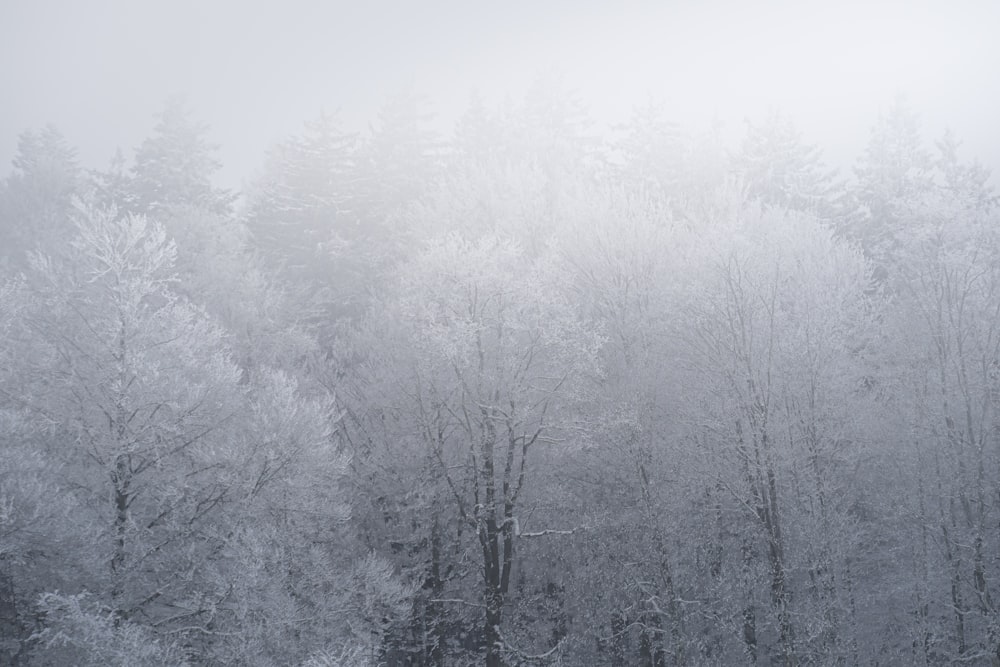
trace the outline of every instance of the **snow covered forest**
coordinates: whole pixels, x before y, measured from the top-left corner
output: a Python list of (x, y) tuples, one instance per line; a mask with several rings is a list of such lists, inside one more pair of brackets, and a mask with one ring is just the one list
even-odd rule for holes
[(851, 169), (837, 171), (781, 113), (751, 120), (737, 145), (725, 145), (715, 132), (674, 123), (667, 107), (640, 106), (609, 133), (598, 132), (571, 90), (541, 79), (517, 99), (494, 106), (474, 97), (450, 132), (434, 129), (434, 106), (415, 93), (391, 97), (364, 132), (347, 131), (336, 113), (318, 114), (268, 151), (242, 193), (217, 187), (220, 158), (196, 109), (179, 98), (168, 98), (143, 141), (98, 171), (82, 166), (74, 146), (54, 125), (25, 129), (0, 187), (0, 665), (442, 666), (893, 665), (1000, 665), (1000, 215), (989, 175), (954, 134), (924, 136), (918, 111), (900, 98), (875, 118)]

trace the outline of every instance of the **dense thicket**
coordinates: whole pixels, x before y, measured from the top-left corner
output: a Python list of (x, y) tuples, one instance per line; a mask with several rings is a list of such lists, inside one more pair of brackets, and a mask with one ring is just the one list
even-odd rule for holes
[(180, 100), (171, 99), (131, 161), (119, 153), (106, 171), (86, 172), (57, 128), (26, 131), (0, 195), (0, 660), (12, 665), (436, 665), (999, 664), (1000, 646), (1000, 225), (987, 169), (962, 161), (953, 134), (927, 147), (916, 115), (899, 100), (876, 123), (852, 174), (840, 178), (786, 118), (775, 115), (750, 124), (742, 145), (726, 150), (714, 135), (687, 132), (654, 105), (639, 109), (610, 136), (598, 137), (573, 95), (542, 81), (519, 102), (494, 110), (475, 99), (448, 137), (433, 133), (425, 100), (411, 95), (391, 99), (366, 134), (349, 133), (324, 113), (266, 155), (260, 175), (240, 198), (213, 185), (217, 150)]

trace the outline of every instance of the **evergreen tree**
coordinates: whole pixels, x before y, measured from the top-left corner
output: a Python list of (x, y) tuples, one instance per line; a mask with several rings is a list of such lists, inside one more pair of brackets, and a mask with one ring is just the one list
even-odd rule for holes
[(94, 170), (90, 172), (90, 182), (94, 203), (106, 207), (114, 207), (120, 211), (133, 211), (137, 210), (132, 179), (128, 169), (123, 151), (118, 147), (105, 170)]
[(453, 146), (455, 159), (472, 162), (484, 162), (497, 157), (504, 145), (503, 128), (497, 114), (491, 113), (478, 91), (474, 91), (470, 98), (468, 106), (455, 125)]
[(667, 118), (662, 107), (650, 101), (644, 106), (634, 108), (629, 122), (618, 127), (622, 134), (613, 144), (620, 167), (621, 176), (625, 181), (665, 196), (677, 191), (683, 181), (684, 161), (686, 150), (686, 137), (678, 125)]
[(907, 106), (904, 97), (896, 97), (887, 114), (879, 116), (859, 165), (855, 169), (856, 182), (853, 188), (853, 196), (857, 206), (845, 224), (848, 235), (858, 241), (875, 263), (880, 276), (889, 270), (896, 259), (906, 235), (913, 231), (907, 227), (914, 202), (932, 190), (933, 180), (931, 155), (923, 147), (918, 116)]
[(357, 221), (351, 208), (354, 195), (353, 153), (356, 137), (339, 129), (335, 117), (324, 112), (317, 119), (307, 122), (302, 136), (292, 138), (270, 150), (265, 174), (250, 202), (246, 216), (248, 227), (260, 252), (271, 266), (278, 268), (289, 278), (318, 280), (328, 267), (329, 252), (356, 234)]
[(548, 176), (551, 181), (557, 181), (564, 172), (577, 173), (580, 164), (591, 164), (598, 155), (599, 144), (591, 132), (592, 121), (585, 106), (559, 76), (550, 74), (536, 79), (526, 93), (518, 124), (515, 128), (517, 140)]
[(826, 169), (822, 162), (819, 147), (805, 143), (789, 118), (773, 112), (761, 123), (747, 122), (748, 130), (741, 149), (733, 159), (733, 168), (742, 178), (742, 184), (749, 199), (758, 201), (766, 207), (807, 212), (827, 219), (835, 215), (835, 204), (839, 194), (839, 185), (835, 180), (835, 170)]
[(939, 154), (934, 163), (940, 178), (940, 187), (949, 198), (963, 203), (963, 207), (970, 212), (983, 212), (991, 210), (997, 204), (998, 199), (989, 183), (991, 174), (990, 170), (977, 161), (970, 164), (960, 162), (958, 153), (961, 143), (951, 130), (947, 130), (941, 140), (935, 143)]
[(218, 213), (228, 213), (235, 198), (230, 192), (212, 186), (212, 178), (222, 165), (215, 156), (217, 146), (206, 140), (207, 126), (191, 119), (183, 98), (174, 96), (168, 99), (163, 110), (159, 113), (153, 136), (146, 139), (136, 151), (135, 163), (132, 169), (132, 195), (134, 199), (135, 212), (158, 216), (181, 207), (195, 207)]
[(332, 326), (346, 316), (359, 312), (364, 288), (364, 262), (357, 248), (360, 227), (355, 163), (356, 136), (341, 129), (335, 116), (324, 112), (314, 120), (306, 122), (303, 133), (276, 146), (269, 152), (264, 174), (250, 194), (245, 218), (252, 245), (263, 261), (263, 267), (278, 277), (303, 321), (318, 338), (328, 339)]
[(716, 215), (714, 208), (718, 202), (718, 190), (727, 186), (727, 157), (720, 140), (718, 123), (714, 123), (705, 131), (697, 132), (681, 128), (669, 119), (662, 106), (650, 102), (644, 107), (634, 109), (630, 121), (617, 129), (623, 134), (612, 145), (614, 159), (619, 162), (618, 177), (627, 188), (638, 191), (655, 200), (675, 219), (684, 220), (695, 227)]
[(75, 150), (52, 124), (40, 130), (23, 132), (19, 137), (17, 153), (13, 159), (13, 170), (0, 191), (0, 257), (22, 268), (27, 253), (42, 245), (54, 251), (59, 245), (56, 241), (62, 238), (71, 227), (68, 217), (73, 197), (81, 191), (81, 173)]
[(367, 235), (383, 232), (392, 234), (394, 225), (391, 221), (400, 210), (416, 201), (440, 173), (442, 140), (429, 126), (435, 116), (428, 108), (426, 97), (412, 92), (407, 92), (390, 98), (378, 112), (376, 122), (370, 126), (369, 135), (360, 147), (357, 163), (362, 199), (358, 212), (361, 233)]

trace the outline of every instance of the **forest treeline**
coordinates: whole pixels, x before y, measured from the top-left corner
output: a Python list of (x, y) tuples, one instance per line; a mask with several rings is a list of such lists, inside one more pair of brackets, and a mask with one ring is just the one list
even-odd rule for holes
[(1000, 665), (1000, 221), (986, 168), (961, 159), (953, 134), (931, 142), (902, 99), (875, 120), (865, 149), (847, 176), (825, 167), (820, 152), (778, 113), (748, 125), (740, 147), (672, 123), (668, 108), (642, 106), (610, 135), (599, 136), (572, 94), (541, 81), (519, 101), (493, 108), (475, 99), (448, 135), (433, 132), (429, 106), (416, 94), (392, 98), (363, 134), (345, 131), (335, 115), (321, 114), (271, 150), (241, 196), (214, 186), (218, 150), (182, 100), (169, 99), (143, 144), (97, 171), (82, 168), (70, 143), (52, 126), (24, 131), (0, 198), (0, 663), (15, 665), (411, 665)]

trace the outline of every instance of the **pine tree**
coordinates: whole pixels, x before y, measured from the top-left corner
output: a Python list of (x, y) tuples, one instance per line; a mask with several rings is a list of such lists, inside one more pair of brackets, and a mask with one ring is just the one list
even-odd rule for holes
[(137, 210), (137, 205), (134, 199), (132, 179), (128, 169), (123, 151), (119, 148), (115, 152), (105, 170), (94, 170), (90, 172), (90, 182), (94, 204), (106, 207), (113, 207), (122, 212), (133, 212)]
[(217, 213), (228, 213), (235, 198), (230, 192), (212, 186), (212, 178), (222, 165), (215, 156), (218, 147), (206, 140), (208, 127), (191, 119), (183, 98), (174, 96), (168, 99), (163, 110), (159, 113), (153, 136), (146, 139), (136, 151), (135, 163), (132, 169), (132, 188), (136, 212), (155, 216), (159, 216), (182, 207), (194, 207)]
[(758, 201), (766, 207), (806, 212), (828, 219), (835, 215), (835, 204), (840, 193), (834, 170), (826, 169), (822, 162), (819, 147), (805, 143), (789, 118), (773, 112), (760, 124), (747, 121), (748, 131), (741, 149), (733, 159), (733, 168), (742, 178), (742, 185), (749, 199)]
[(958, 153), (961, 143), (952, 131), (948, 130), (939, 142), (935, 142), (939, 155), (935, 161), (935, 166), (940, 176), (940, 187), (949, 198), (962, 202), (965, 209), (971, 212), (987, 212), (997, 205), (998, 199), (989, 183), (991, 174), (990, 170), (977, 161), (967, 164), (961, 162)]
[(426, 192), (428, 186), (440, 172), (441, 139), (429, 126), (435, 115), (427, 109), (426, 97), (409, 92), (391, 97), (378, 112), (377, 121), (370, 126), (369, 135), (362, 144), (358, 153), (358, 171), (363, 199), (359, 212), (361, 231), (370, 234), (380, 230), (389, 231), (392, 226), (390, 219), (403, 208), (413, 203)]
[(71, 226), (68, 216), (74, 196), (81, 192), (81, 173), (75, 150), (52, 124), (40, 130), (23, 132), (19, 138), (17, 152), (13, 160), (13, 170), (0, 191), (0, 257), (23, 268), (27, 253), (42, 245), (53, 251), (61, 244), (55, 242), (63, 237)]
[(250, 202), (246, 218), (257, 248), (271, 265), (278, 268), (290, 278), (310, 278), (318, 281), (323, 271), (329, 268), (325, 260), (330, 251), (356, 235), (357, 220), (352, 209), (354, 196), (353, 153), (356, 137), (339, 129), (335, 116), (323, 112), (315, 120), (306, 122), (303, 135), (289, 139), (271, 150), (265, 174)]
[(366, 283), (365, 256), (358, 246), (363, 231), (358, 210), (358, 180), (355, 159), (357, 136), (341, 129), (336, 116), (323, 112), (316, 119), (306, 122), (302, 135), (291, 137), (269, 151), (264, 175), (250, 193), (245, 218), (252, 246), (263, 260), (263, 266), (279, 278), (301, 318), (318, 338), (327, 339), (330, 330), (338, 321), (360, 312)]
[(907, 105), (904, 97), (897, 97), (887, 113), (879, 116), (859, 165), (855, 169), (856, 182), (852, 190), (857, 205), (846, 225), (848, 235), (859, 242), (876, 265), (880, 275), (891, 268), (907, 235), (912, 233), (912, 229), (908, 229), (913, 205), (925, 194), (932, 190), (933, 180), (931, 155), (923, 147), (918, 117)]
[(650, 101), (644, 106), (634, 108), (629, 122), (618, 127), (623, 135), (612, 145), (621, 163), (620, 168), (621, 177), (628, 183), (668, 196), (677, 191), (684, 178), (684, 161), (686, 150), (686, 138), (678, 125), (667, 118), (662, 107)]

